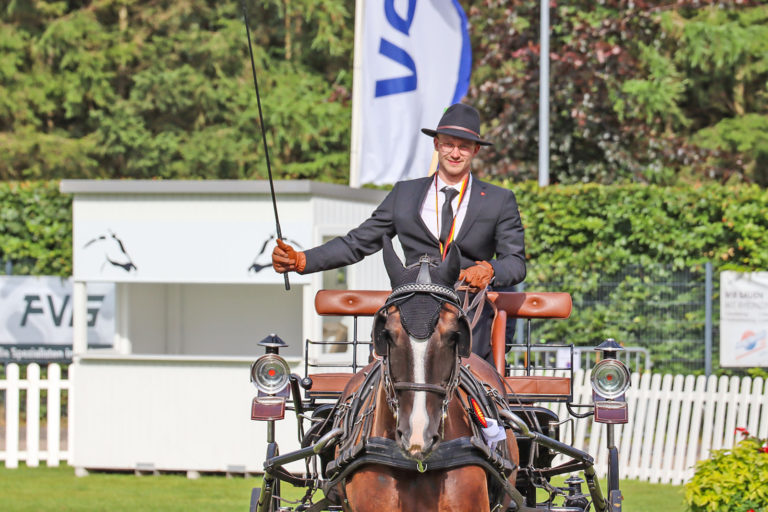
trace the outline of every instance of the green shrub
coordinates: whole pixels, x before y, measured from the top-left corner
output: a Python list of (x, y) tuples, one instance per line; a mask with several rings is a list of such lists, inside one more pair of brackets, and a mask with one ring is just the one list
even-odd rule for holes
[[(58, 181), (0, 182), (0, 203), (3, 207), (0, 211), (0, 264), (12, 262), (13, 274), (20, 275), (52, 275), (66, 277), (72, 275), (72, 196), (59, 194)], [(4, 272), (5, 268), (0, 268), (0, 272)]]
[(685, 487), (685, 500), (691, 512), (768, 512), (768, 441), (751, 436), (743, 429), (737, 429), (746, 437), (729, 450), (714, 450), (710, 459), (698, 463), (694, 477)]

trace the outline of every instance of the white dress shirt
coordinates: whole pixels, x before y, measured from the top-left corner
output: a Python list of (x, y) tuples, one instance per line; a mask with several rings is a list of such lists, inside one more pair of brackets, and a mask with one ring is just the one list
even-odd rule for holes
[[(436, 174), (437, 184), (437, 212), (435, 209), (436, 205), (435, 196), (436, 192), (434, 182), (430, 185), (423, 204), (421, 208), (421, 217), (426, 226), (435, 237), (439, 239), (439, 233), (442, 223), (441, 214), (443, 205), (445, 201), (445, 193), (442, 192), (442, 188), (446, 186), (450, 186), (460, 192), (461, 187), (461, 183), (454, 185), (447, 185)], [(472, 186), (473, 176), (470, 174), (464, 198), (457, 213), (457, 206), (459, 206), (459, 194), (452, 200), (452, 206), (455, 218), (454, 236), (453, 240), (457, 239), (464, 219), (467, 211)]]

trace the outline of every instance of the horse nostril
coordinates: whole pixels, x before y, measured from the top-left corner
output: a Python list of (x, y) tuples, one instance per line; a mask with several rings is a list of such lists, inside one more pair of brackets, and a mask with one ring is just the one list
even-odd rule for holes
[(397, 428), (396, 435), (396, 440), (398, 440), (398, 442), (401, 438), (402, 440), (403, 434), (402, 430), (398, 429)]

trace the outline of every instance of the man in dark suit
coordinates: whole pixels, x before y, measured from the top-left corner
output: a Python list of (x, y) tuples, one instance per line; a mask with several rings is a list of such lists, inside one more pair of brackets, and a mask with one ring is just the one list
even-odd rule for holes
[[(408, 265), (415, 263), (425, 253), (438, 261), (447, 253), (448, 246), (453, 243), (461, 249), (462, 261), (460, 279), (473, 288), (484, 289), (491, 284), (498, 287), (509, 287), (522, 281), (526, 276), (524, 231), (513, 192), (475, 179), (471, 174), (471, 162), (482, 146), (491, 145), (479, 136), (480, 120), (478, 113), (472, 106), (456, 103), (446, 110), (435, 130), (424, 128), (422, 132), (432, 137), (439, 164), (434, 176), (399, 182), (369, 218), (346, 235), (304, 252), (295, 251), (291, 246), (279, 240), (273, 252), (273, 267), (278, 272), (296, 271), (303, 274), (336, 268), (354, 263), (382, 249), (382, 236), (398, 236)], [(473, 331), (473, 352), (490, 361), (490, 308), (484, 308), (484, 318), (479, 319)]]

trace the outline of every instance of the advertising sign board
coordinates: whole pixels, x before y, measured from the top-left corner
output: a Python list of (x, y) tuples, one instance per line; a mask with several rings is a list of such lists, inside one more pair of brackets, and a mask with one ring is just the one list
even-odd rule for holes
[[(72, 326), (73, 294), (73, 280), (47, 276), (0, 276), (0, 362), (50, 362), (71, 360), (73, 332)], [(113, 347), (115, 329), (115, 285), (111, 283), (90, 283), (88, 287), (87, 306), (88, 344), (92, 347)]]
[(721, 273), (720, 306), (720, 366), (725, 367), (768, 367), (768, 272), (744, 272), (724, 271)]

